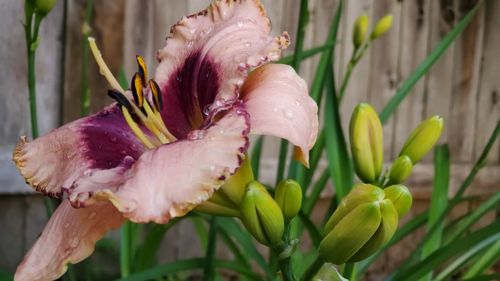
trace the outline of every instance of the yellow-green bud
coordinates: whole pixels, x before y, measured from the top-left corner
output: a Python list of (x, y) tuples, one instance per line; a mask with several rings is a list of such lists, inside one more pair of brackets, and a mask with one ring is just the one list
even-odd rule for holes
[(247, 156), (240, 167), (236, 172), (236, 173), (231, 176), (217, 192), (222, 192), (228, 198), (237, 206), (239, 206), (243, 197), (244, 196), (247, 184), (254, 180), (254, 175), (250, 163), (249, 157)]
[(399, 218), (403, 217), (410, 209), (412, 205), (412, 196), (410, 192), (406, 186), (398, 184), (399, 185), (392, 185), (384, 189), (385, 197), (386, 198), (392, 201), (397, 211)]
[(56, 3), (56, 0), (35, 0), (36, 13), (42, 16), (43, 17), (45, 16), (52, 10)]
[(281, 209), (264, 187), (258, 181), (253, 181), (247, 185), (246, 192), (241, 203), (240, 209), (242, 222), (250, 233), (261, 243), (268, 246), (273, 246), (281, 242), (284, 231), (284, 219)]
[(340, 221), (344, 217), (350, 212), (354, 209), (361, 204), (373, 202), (380, 201), (384, 199), (384, 191), (380, 188), (374, 185), (368, 184), (359, 183), (354, 186), (347, 196), (343, 198), (341, 202), (335, 211), (329, 219), (325, 225), (324, 230), (325, 235), (333, 229)]
[(320, 255), (327, 261), (336, 264), (342, 264), (346, 262), (360, 250), (370, 239), (380, 226), (381, 218), (381, 214), (378, 201), (359, 205), (341, 219), (339, 223), (327, 234), (321, 242), (319, 248)]
[(235, 174), (228, 179), (221, 188), (214, 192), (214, 194), (206, 201), (198, 205), (194, 210), (214, 215), (236, 217), (240, 216), (240, 205), (246, 189), (246, 185), (250, 182), (254, 180), (253, 172), (248, 157), (247, 157)]
[(363, 44), (366, 39), (367, 32), (369, 23), (369, 19), (367, 15), (360, 15), (356, 20), (353, 27), (353, 42), (354, 46), (356, 49)]
[(379, 226), (376, 232), (371, 236), (369, 241), (348, 260), (348, 262), (356, 262), (365, 259), (374, 253), (390, 240), (394, 234), (397, 229), (398, 223), (398, 214), (391, 200), (385, 199), (380, 204), (381, 217), (381, 221)]
[(342, 264), (346, 262), (354, 262), (364, 259), (375, 252), (392, 238), (397, 227), (398, 221), (398, 213), (392, 201), (386, 198), (383, 190), (376, 186), (368, 184), (358, 184), (352, 190), (342, 201), (325, 226), (324, 233), (324, 238), (320, 244), (319, 253), (326, 261), (338, 264)]
[(415, 164), (423, 158), (427, 153), (435, 144), (441, 135), (443, 128), (443, 119), (436, 115), (424, 121), (417, 126), (409, 136), (400, 153), (399, 156), (406, 155), (411, 159), (413, 164)]
[(274, 198), (277, 203), (281, 209), (284, 217), (286, 221), (289, 221), (295, 217), (299, 212), (301, 208), (302, 200), (302, 191), (300, 185), (296, 181), (292, 180), (283, 180), (277, 186), (274, 194)]
[(386, 15), (380, 19), (375, 26), (372, 33), (370, 37), (371, 40), (375, 39), (381, 36), (389, 30), (392, 26), (393, 20), (393, 16), (391, 15)]
[(349, 281), (349, 280), (345, 278), (339, 273), (337, 269), (333, 264), (329, 263), (325, 263), (321, 268), (318, 273), (313, 279), (313, 281)]
[(409, 176), (411, 174), (413, 166), (411, 159), (407, 156), (405, 155), (401, 155), (403, 156), (398, 157), (393, 163), (390, 169), (389, 176), (389, 184), (396, 184), (404, 182)]
[(383, 137), (382, 126), (378, 115), (372, 107), (366, 103), (360, 103), (355, 109), (352, 115), (350, 123), (350, 140), (351, 150), (354, 162), (355, 169), (358, 176), (363, 182), (375, 182), (381, 174), (383, 166)]

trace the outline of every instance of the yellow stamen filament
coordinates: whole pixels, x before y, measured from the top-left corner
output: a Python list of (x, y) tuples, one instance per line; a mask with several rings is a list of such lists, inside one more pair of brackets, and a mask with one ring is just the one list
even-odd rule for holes
[(122, 88), (109, 69), (105, 63), (102, 57), (102, 55), (97, 46), (95, 42), (95, 39), (91, 37), (88, 38), (89, 45), (97, 64), (98, 64), (100, 72), (106, 79), (112, 88), (122, 93), (124, 92), (123, 88)]
[(152, 143), (152, 142), (144, 133), (135, 122), (132, 118), (128, 110), (123, 106), (122, 105), (121, 109), (127, 123), (133, 132), (136, 136), (146, 147), (151, 149), (157, 146)]
[[(152, 139), (147, 136), (133, 119), (127, 107), (121, 106), (122, 112), (127, 123), (138, 139), (148, 148), (153, 148), (176, 140), (175, 136), (170, 133), (163, 122), (161, 115), (157, 112), (156, 108), (151, 109), (148, 102), (142, 102), (141, 106), (145, 109), (147, 116), (140, 109), (130, 98), (125, 92), (111, 72), (103, 60), (102, 55), (97, 46), (93, 37), (88, 38), (90, 48), (102, 74), (108, 82), (112, 88), (121, 93), (127, 98), (132, 106), (135, 115), (139, 118), (141, 122), (157, 139)], [(136, 88), (141, 93), (138, 93), (140, 102), (144, 100), (141, 80), (138, 75), (136, 80), (135, 78)], [(147, 75), (147, 70), (143, 58), (138, 55), (137, 60), (144, 74)]]
[[(146, 111), (147, 115), (160, 130), (161, 132), (171, 140), (176, 140), (175, 136), (174, 136), (169, 132), (164, 123), (158, 111), (157, 111), (155, 107), (153, 112), (153, 110), (150, 106), (148, 102), (145, 102), (143, 107)], [(157, 114), (154, 112), (158, 112)]]

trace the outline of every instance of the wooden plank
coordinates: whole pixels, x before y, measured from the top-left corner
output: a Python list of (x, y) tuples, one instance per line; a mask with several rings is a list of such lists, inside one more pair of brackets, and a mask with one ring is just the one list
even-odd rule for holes
[[(500, 25), (500, 1), (485, 1), (485, 29), (483, 39), (483, 49), (480, 79), (477, 100), (477, 116), (475, 126), (475, 148), (474, 159), (478, 158), (486, 143), (491, 133), (500, 119), (500, 80), (498, 76), (500, 72), (500, 64), (498, 60), (500, 41), (500, 34), (498, 28)], [(500, 163), (500, 139), (498, 139), (493, 146), (490, 152), (489, 163)]]
[(44, 203), (44, 196), (39, 194), (35, 195), (29, 196), (24, 196), (20, 197), (25, 201), (23, 203), (25, 211), (24, 214), (25, 215), (24, 222), (25, 220), (24, 233), (23, 237), (24, 243), (23, 254), (27, 252), (32, 246), (35, 242), (41, 233), (48, 219)]
[[(425, 78), (424, 109), (423, 119), (435, 115), (440, 115), (444, 120), (445, 124), (443, 133), (440, 140), (442, 142), (447, 142), (450, 128), (449, 126), (451, 115), (450, 115), (452, 92), (453, 69), (455, 44), (452, 44), (449, 48), (435, 64), (430, 70), (428, 74)], [(428, 45), (429, 52), (437, 46), (437, 45), (452, 28), (456, 20), (456, 11), (454, 7), (454, 0), (448, 0), (444, 1), (430, 1), (430, 26), (432, 26), (429, 32)], [(433, 156), (426, 156), (425, 160), (429, 161)]]
[[(484, 29), (484, 4), (456, 42), (454, 57), (453, 80), (453, 93), (451, 104), (450, 118), (448, 122), (449, 126), (449, 142), (452, 162), (457, 163), (458, 162), (465, 163), (472, 160), (474, 146), (475, 121), (477, 105), (477, 95), (479, 83), (479, 68), (481, 60)], [(461, 0), (458, 4), (458, 13), (460, 19), (474, 6), (477, 1), (471, 1)]]
[(24, 229), (26, 225), (24, 200), (23, 196), (0, 196), (0, 224), (2, 227), (3, 233), (0, 240), (0, 256), (4, 258), (0, 258), (0, 269), (8, 272), (13, 273), (22, 259), (24, 255), (25, 242), (23, 238), (24, 234)]
[[(422, 0), (418, 1), (404, 1), (402, 6), (401, 41), (407, 44), (401, 44), (401, 56), (399, 62), (399, 73), (404, 80), (411, 74), (421, 61), (426, 58), (428, 49), (427, 42), (430, 24), (429, 19), (430, 9), (429, 11), (431, 1)], [(385, 141), (392, 142), (392, 156), (396, 157), (414, 128), (422, 121), (424, 86), (424, 79), (421, 79), (414, 87), (410, 93), (400, 105), (395, 113), (396, 122), (394, 122), (394, 127), (391, 138)]]
[(136, 55), (141, 55), (144, 59), (149, 70), (149, 75), (154, 75), (151, 71), (155, 69), (156, 60), (155, 57), (156, 51), (153, 45), (154, 40), (155, 8), (155, 2), (153, 1), (127, 0), (125, 4), (124, 31), (124, 38), (123, 63), (127, 77), (130, 80), (134, 73), (138, 71), (136, 59)]
[[(369, 77), (370, 69), (370, 60), (371, 52), (366, 52), (363, 58), (358, 63), (354, 69), (349, 83), (344, 95), (341, 107), (341, 112), (342, 124), (346, 138), (348, 135), (348, 130), (351, 115), (356, 105), (362, 102), (368, 102), (368, 91), (369, 85), (367, 82), (367, 77)], [(346, 69), (353, 52), (352, 31), (355, 20), (361, 15), (365, 14), (370, 16), (372, 7), (372, 0), (364, 0), (362, 1), (345, 1), (344, 24), (339, 43), (342, 50), (341, 57), (339, 61), (341, 64), (341, 68), (338, 73), (337, 88), (340, 88), (342, 82), (345, 74)], [(371, 18), (371, 26), (376, 19)]]
[[(80, 88), (81, 78), (81, 56), (82, 36), (81, 32), (84, 14), (85, 1), (81, 0), (69, 0), (67, 8), (67, 19), (66, 26), (65, 41), (64, 90), (63, 113), (63, 123), (76, 119), (80, 116), (80, 108), (81, 92)], [(125, 8), (120, 1), (94, 1), (93, 17), (90, 26), (92, 29), (91, 34), (96, 40), (105, 61), (114, 75), (117, 76), (121, 67), (123, 66), (123, 57), (124, 35), (123, 37)], [(89, 69), (89, 81), (91, 93), (91, 112), (97, 112), (112, 101), (107, 95), (107, 91), (110, 87), (105, 80), (100, 74), (97, 66), (93, 58), (90, 58)]]
[[(0, 70), (0, 83), (5, 90), (2, 95), (3, 100), (0, 104), (0, 117), (3, 121), (0, 130), (0, 146), (12, 147), (21, 135), (31, 135), (30, 117), (28, 100), (26, 44), (24, 36), (24, 31), (21, 19), (24, 14), (23, 1), (15, 1), (10, 4), (2, 3), (0, 11), (0, 17), (2, 21), (0, 28), (0, 39), (3, 43), (0, 52), (0, 60), (4, 66)], [(61, 73), (60, 64), (62, 56), (63, 4), (60, 0), (52, 11), (42, 22), (39, 33), (40, 42), (37, 49), (36, 60), (36, 78), (38, 121), (40, 134), (46, 133), (57, 125), (59, 116), (59, 97), (61, 81)]]
[[(392, 28), (385, 34), (374, 42), (370, 48), (370, 75), (367, 77), (369, 86), (368, 100), (378, 112), (382, 109), (394, 94), (401, 80), (400, 74), (398, 72), (398, 64), (400, 57), (401, 47), (400, 33), (401, 25), (401, 2), (397, 2), (388, 0), (374, 2), (371, 16), (375, 21), (387, 14), (392, 14), (394, 18)], [(392, 145), (390, 141), (393, 131), (394, 123), (396, 119), (393, 115), (384, 126), (384, 159), (391, 159), (393, 155), (392, 150)]]

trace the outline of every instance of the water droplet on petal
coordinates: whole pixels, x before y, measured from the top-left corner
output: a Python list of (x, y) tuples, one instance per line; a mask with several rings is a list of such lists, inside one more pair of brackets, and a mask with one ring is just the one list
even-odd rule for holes
[(69, 244), (69, 245), (71, 248), (75, 248), (77, 247), (79, 243), (79, 239), (75, 237), (75, 238), (70, 239)]
[(248, 48), (249, 47), (252, 45), (251, 42), (247, 42), (243, 45)]
[(117, 143), (118, 142), (117, 137), (113, 137), (109, 140), (113, 143)]
[(181, 75), (178, 75), (180, 76), (176, 76), (178, 77), (176, 78), (178, 82), (182, 82), (182, 78), (183, 79)]
[(192, 35), (193, 34), (196, 32), (196, 29), (192, 28), (194, 29), (190, 29), (189, 31)]
[(215, 171), (216, 167), (214, 165), (210, 165), (209, 167), (210, 171)]
[(88, 169), (86, 170), (85, 170), (83, 174), (86, 176), (92, 176), (92, 170)]
[(219, 132), (220, 134), (224, 134), (225, 132), (224, 128), (223, 130), (222, 128)]
[(205, 136), (205, 131), (203, 130), (193, 130), (195, 131), (191, 131), (187, 136), (188, 139), (191, 140), (199, 140), (204, 138)]
[(211, 108), (211, 105), (209, 104), (205, 106), (203, 110), (203, 113), (206, 117), (209, 113)]
[(243, 28), (244, 23), (242, 21), (238, 21), (237, 24), (237, 26), (241, 28), (242, 26)]
[(89, 219), (91, 219), (95, 217), (96, 216), (96, 212), (91, 212), (88, 216)]
[(300, 106), (300, 101), (299, 100), (295, 100), (295, 105)]
[(293, 114), (292, 110), (288, 109), (284, 110), (284, 116), (288, 119), (293, 119)]
[(278, 112), (278, 108), (274, 107), (273, 110), (274, 113), (277, 113)]
[(66, 228), (68, 228), (70, 224), (68, 223), (67, 223), (63, 226)]

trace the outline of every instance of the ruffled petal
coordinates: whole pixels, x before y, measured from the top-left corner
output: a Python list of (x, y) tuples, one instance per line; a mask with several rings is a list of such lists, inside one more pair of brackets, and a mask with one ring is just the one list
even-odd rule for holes
[(173, 26), (164, 48), (158, 51), (157, 57), (160, 62), (156, 72), (155, 79), (159, 84), (166, 105), (162, 113), (167, 126), (177, 138), (183, 138), (193, 129), (198, 129), (207, 118), (213, 116), (219, 111), (227, 108), (229, 104), (235, 101), (238, 95), (238, 90), (244, 81), (248, 70), (269, 61), (278, 59), (282, 49), (287, 47), (289, 43), (288, 33), (274, 38), (269, 36), (270, 28), (270, 22), (263, 7), (258, 0), (249, 0), (227, 1), (214, 2), (205, 10), (196, 14), (183, 18)]
[(128, 156), (137, 159), (143, 152), (145, 148), (137, 139), (131, 131), (118, 108), (113, 105), (108, 107), (101, 112), (88, 117), (77, 120), (53, 131), (46, 135), (29, 142), (23, 136), (13, 151), (13, 158), (17, 167), (28, 183), (38, 191), (59, 198), (63, 190), (71, 188), (74, 182), (88, 171), (98, 169), (109, 169), (117, 166)]
[(59, 206), (50, 219), (43, 232), (17, 269), (14, 279), (16, 281), (34, 281), (55, 280), (64, 274), (67, 269), (67, 264), (70, 263), (74, 264), (89, 256), (94, 250), (95, 243), (105, 235), (109, 230), (117, 228), (122, 224), (124, 220), (120, 212), (111, 204), (105, 202), (93, 205), (87, 208), (78, 209), (74, 209), (67, 200)]
[(252, 134), (260, 134), (277, 136), (286, 139), (300, 148), (300, 154), (298, 158), (307, 166), (308, 160), (308, 153), (315, 143), (318, 131), (318, 109), (317, 105), (308, 94), (307, 84), (290, 66), (278, 64), (267, 64), (255, 70), (250, 74), (242, 88), (241, 94), (250, 117), (250, 121)]
[[(205, 130), (196, 130), (191, 132), (186, 139), (167, 144), (146, 152), (134, 163), (130, 169), (123, 169), (124, 173), (122, 177), (126, 182), (121, 186), (115, 187), (115, 183), (110, 184), (111, 188), (102, 188), (102, 181), (86, 181), (87, 188), (93, 190), (90, 198), (84, 191), (82, 196), (69, 196), (74, 205), (88, 205), (103, 200), (109, 200), (128, 218), (135, 222), (147, 222), (166, 223), (172, 218), (182, 216), (200, 203), (208, 199), (224, 182), (232, 174), (240, 167), (248, 147), (248, 136), (249, 131), (248, 116), (242, 104), (238, 104), (211, 127)], [(96, 173), (93, 178), (98, 177)]]

